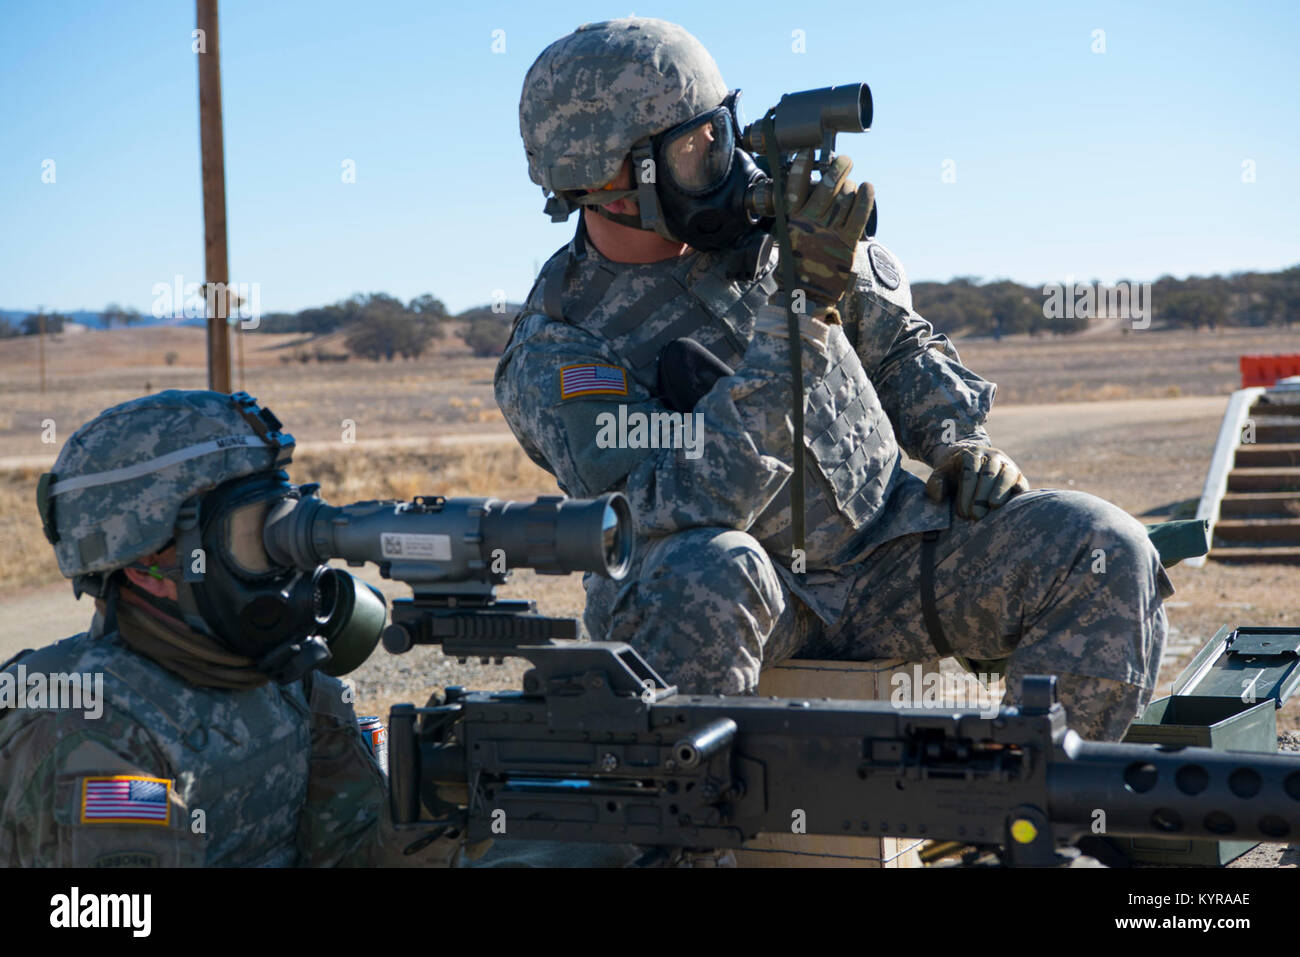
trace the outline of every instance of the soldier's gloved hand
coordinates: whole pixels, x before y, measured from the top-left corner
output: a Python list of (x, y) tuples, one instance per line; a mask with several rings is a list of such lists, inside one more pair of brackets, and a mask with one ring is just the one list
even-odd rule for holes
[(933, 472), (926, 484), (926, 494), (932, 501), (939, 502), (955, 497), (955, 506), (958, 516), (969, 519), (980, 519), (992, 509), (999, 508), (1015, 495), (1029, 489), (1029, 483), (1013, 460), (1001, 450), (987, 446), (955, 446)]
[(810, 148), (799, 151), (792, 162), (786, 186), (786, 195), (796, 287), (803, 289), (807, 298), (820, 307), (834, 306), (844, 294), (853, 280), (853, 263), (856, 250), (875, 203), (873, 187), (868, 183), (857, 185), (847, 178), (853, 161), (845, 155), (836, 156), (829, 170), (815, 187), (810, 186), (814, 164), (814, 151)]

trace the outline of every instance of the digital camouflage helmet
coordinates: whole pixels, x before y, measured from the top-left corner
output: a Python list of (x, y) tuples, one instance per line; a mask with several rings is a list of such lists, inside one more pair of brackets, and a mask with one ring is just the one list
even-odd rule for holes
[(368, 591), (345, 574), (323, 565), (308, 573), (272, 561), (263, 545), (263, 524), (268, 510), (279, 501), (304, 494), (281, 469), (290, 462), (295, 439), (281, 429), (280, 420), (245, 393), (169, 390), (114, 406), (77, 430), (66, 442), (52, 470), (41, 477), (36, 496), (46, 535), (54, 546), (61, 572), (73, 580), (76, 593), (87, 592), (115, 602), (114, 572), (176, 543), (177, 567), (159, 573), (177, 581), (176, 613), (192, 628), (258, 663), (258, 670), (286, 682), (329, 660), (340, 636), (374, 647), (383, 621), (381, 601), (357, 595), (368, 614), (366, 625), (332, 619), (339, 603), (327, 597)]
[(280, 431), (280, 422), (243, 393), (232, 396), (216, 392), (168, 390), (111, 407), (81, 427), (67, 440), (51, 472), (42, 477), (37, 496), (46, 535), (53, 545), (62, 575), (75, 580), (121, 568), (140, 557), (158, 551), (173, 538), (184, 503), (232, 479), (280, 468), (289, 463), (295, 443), (292, 436)]
[[(546, 48), (527, 72), (520, 103), (520, 129), (529, 163), (530, 177), (549, 197), (545, 208), (555, 222), (564, 220), (577, 208), (590, 205), (607, 218), (703, 248), (719, 248), (735, 240), (747, 224), (720, 234), (714, 208), (722, 205), (721, 197), (743, 192), (759, 171), (738, 144), (738, 90), (729, 93), (714, 59), (698, 40), (680, 26), (656, 19), (626, 18), (584, 25)], [(635, 195), (640, 209), (640, 218), (606, 212), (605, 204)], [(629, 155), (632, 161), (632, 189), (607, 189)]]

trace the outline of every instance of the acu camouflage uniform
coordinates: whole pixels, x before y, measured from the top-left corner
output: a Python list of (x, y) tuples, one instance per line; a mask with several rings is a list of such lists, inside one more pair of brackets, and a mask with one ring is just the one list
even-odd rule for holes
[[(957, 444), (990, 445), (984, 426), (996, 387), (964, 367), (954, 347), (913, 310), (906, 274), (888, 250), (872, 238), (859, 242), (853, 264), (854, 281), (837, 306), (843, 326), (801, 318), (806, 425), (806, 565), (793, 563), (789, 487), (792, 451), (789, 345), (785, 309), (770, 304), (776, 253), (752, 257), (700, 251), (648, 265), (611, 262), (587, 241), (581, 221), (575, 238), (547, 262), (516, 321), (495, 377), (496, 400), (524, 450), (573, 497), (622, 490), (632, 504), (639, 535), (636, 563), (625, 582), (587, 577), (586, 627), (593, 637), (631, 643), (665, 678), (687, 693), (753, 693), (762, 667), (791, 656), (851, 660), (898, 656), (919, 660), (936, 656), (917, 590), (923, 551), (935, 553), (935, 611), (952, 652), (967, 658), (1008, 660), (1008, 703), (1015, 703), (1025, 673), (1055, 673), (1074, 728), (1092, 738), (1118, 738), (1151, 694), (1167, 629), (1161, 600), (1173, 591), (1141, 524), (1116, 507), (1080, 492), (1041, 490), (1022, 493), (976, 522), (959, 518), (925, 496), (923, 483), (901, 467), (901, 450), (936, 467)], [(706, 51), (681, 28), (651, 20), (622, 20), (588, 26), (548, 47), (529, 72), (519, 112), (532, 179), (565, 202), (614, 178), (631, 143), (716, 106), (727, 89)], [(703, 432), (702, 455), (692, 458), (680, 447), (605, 448), (602, 413), (669, 414), (658, 388), (660, 350), (678, 337), (692, 337), (733, 368), (693, 407)], [(682, 91), (680, 106), (664, 105), (663, 89)], [(613, 99), (629, 119), (598, 104)]]
[[(102, 675), (102, 715), (47, 702), (48, 707), (0, 707), (0, 866), (259, 866), (446, 863), (433, 858), (456, 852), (455, 842), (443, 842), (411, 856), (389, 822), (383, 773), (368, 752), (340, 680), (317, 672), (285, 686), (271, 682), (245, 659), (177, 622), (147, 616), (119, 598), (116, 630), (105, 631), (102, 600), (91, 631), (6, 662), (0, 680), (14, 689), (21, 674)], [(38, 500), (63, 573), (84, 588), (94, 575), (108, 575), (164, 548), (176, 533), (182, 503), (227, 481), (276, 469), (289, 462), (293, 438), (236, 409), (235, 398), (212, 391), (167, 391), (114, 406), (72, 435), (55, 464), (53, 485), (42, 482)], [(103, 821), (86, 814), (88, 780), (114, 777), (166, 783), (166, 819)]]
[[(239, 690), (197, 687), (125, 645), (118, 635), (91, 632), (39, 649), (5, 669), (16, 682), (19, 672), (103, 675), (103, 714), (96, 719), (77, 709), (12, 709), (0, 713), (0, 866), (320, 866), (412, 863), (401, 851), (408, 842), (386, 828), (387, 805), (383, 775), (360, 736), (352, 706), (344, 701), (339, 679), (313, 673), (308, 691), (301, 682)], [(81, 819), (86, 781), (117, 775), (168, 780), (170, 810), (166, 823), (98, 823)]]

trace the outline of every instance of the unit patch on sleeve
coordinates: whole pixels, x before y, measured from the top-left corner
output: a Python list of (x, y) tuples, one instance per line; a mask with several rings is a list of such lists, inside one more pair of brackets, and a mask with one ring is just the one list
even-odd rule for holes
[(902, 281), (897, 266), (889, 252), (882, 246), (873, 242), (868, 249), (868, 255), (872, 268), (880, 282), (890, 290), (897, 289)]
[(562, 400), (588, 395), (628, 395), (626, 372), (621, 367), (599, 364), (564, 366), (560, 372), (560, 396)]
[(111, 776), (87, 777), (83, 779), (80, 812), (80, 824), (108, 824), (115, 823), (169, 825), (171, 780), (131, 775), (115, 775)]

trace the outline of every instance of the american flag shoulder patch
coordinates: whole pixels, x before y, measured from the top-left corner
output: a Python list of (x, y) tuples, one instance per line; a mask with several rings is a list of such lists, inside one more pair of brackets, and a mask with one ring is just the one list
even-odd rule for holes
[(562, 400), (588, 395), (628, 395), (627, 381), (625, 370), (617, 366), (597, 364), (563, 366), (560, 371), (560, 396)]
[(80, 824), (110, 823), (151, 824), (167, 826), (170, 820), (170, 794), (173, 780), (133, 775), (115, 775), (111, 776), (90, 776), (83, 779), (80, 809)]

